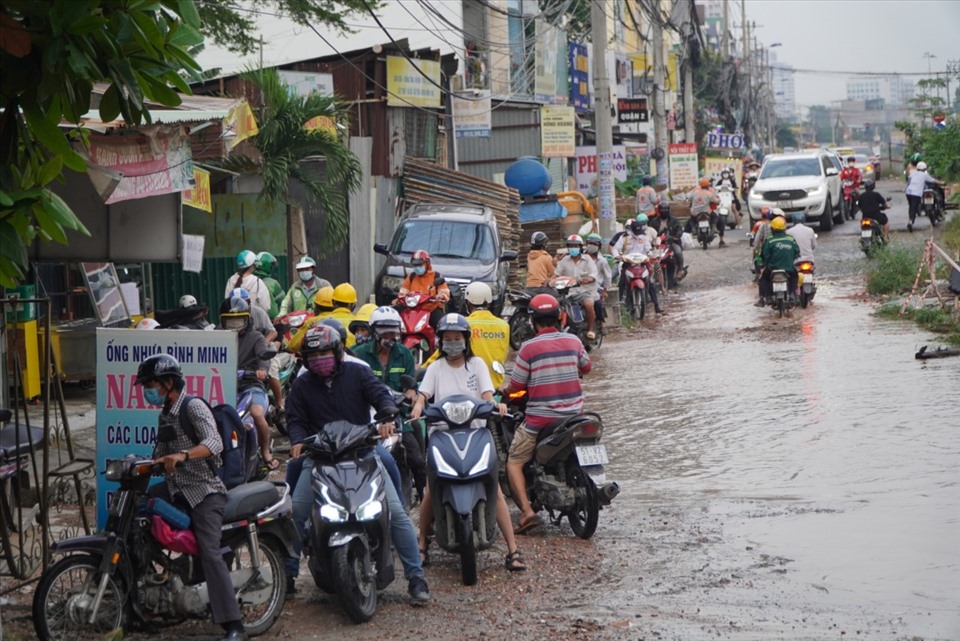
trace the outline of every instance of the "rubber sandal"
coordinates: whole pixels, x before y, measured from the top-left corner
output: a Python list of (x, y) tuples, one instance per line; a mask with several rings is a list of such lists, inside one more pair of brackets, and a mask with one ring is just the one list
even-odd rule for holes
[(505, 566), (508, 571), (513, 572), (519, 572), (526, 571), (527, 568), (525, 563), (525, 559), (519, 549), (518, 549), (513, 552), (506, 555), (505, 560)]
[(525, 534), (527, 532), (541, 525), (542, 523), (539, 515), (535, 515), (525, 522), (522, 518), (514, 532), (515, 535)]

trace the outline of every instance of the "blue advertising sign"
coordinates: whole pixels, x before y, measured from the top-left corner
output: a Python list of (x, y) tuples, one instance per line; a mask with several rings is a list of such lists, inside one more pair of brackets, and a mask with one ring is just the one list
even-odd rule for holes
[(118, 484), (106, 480), (102, 473), (108, 461), (132, 454), (148, 458), (152, 455), (160, 409), (149, 405), (143, 398), (142, 386), (134, 385), (136, 372), (140, 362), (150, 356), (159, 353), (171, 354), (180, 362), (186, 381), (184, 392), (205, 398), (211, 405), (226, 403), (236, 404), (237, 334), (229, 331), (143, 330), (97, 328), (97, 433), (95, 458), (97, 469), (97, 521), (100, 528), (105, 525), (111, 494)]
[(590, 110), (589, 63), (587, 46), (570, 41), (568, 45), (569, 66), (571, 83), (570, 88), (571, 102), (577, 111)]

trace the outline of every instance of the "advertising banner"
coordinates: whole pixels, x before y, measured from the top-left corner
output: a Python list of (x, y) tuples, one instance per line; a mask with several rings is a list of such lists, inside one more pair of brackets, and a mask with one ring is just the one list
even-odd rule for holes
[(570, 106), (544, 106), (540, 108), (541, 156), (546, 158), (553, 157), (573, 157), (576, 152), (575, 117), (575, 108)]
[(534, 95), (536, 101), (545, 104), (554, 103), (557, 92), (557, 71), (556, 28), (538, 20), (536, 23)]
[[(397, 107), (410, 107), (441, 108), (440, 71), (440, 62), (431, 60), (411, 60), (398, 56), (387, 56), (387, 105)], [(433, 82), (428, 81), (424, 75), (430, 78)]]
[(745, 142), (744, 137), (740, 132), (731, 134), (716, 132), (711, 132), (706, 135), (705, 147), (708, 149), (736, 151), (743, 151), (745, 148)]
[(122, 178), (104, 203), (109, 204), (156, 195), (180, 192), (193, 187), (194, 170), (189, 139), (180, 126), (150, 128), (137, 135), (115, 136), (89, 133), (89, 158), (92, 163), (120, 172)]
[[(590, 198), (598, 196), (598, 160), (595, 146), (578, 146), (575, 151), (576, 163), (576, 172), (577, 190)], [(622, 145), (615, 145), (613, 149), (611, 170), (615, 181), (625, 182), (628, 174), (627, 167), (626, 147)]]
[(568, 45), (571, 85), (571, 102), (577, 111), (590, 110), (590, 75), (588, 51), (586, 46), (571, 41)]
[(618, 98), (617, 105), (618, 120), (619, 124), (632, 123), (644, 123), (649, 122), (649, 115), (646, 98)]
[(316, 116), (305, 121), (303, 128), (307, 131), (318, 131), (325, 132), (334, 137), (337, 136), (336, 120), (329, 116)]
[(705, 175), (715, 181), (720, 178), (720, 173), (724, 168), (733, 167), (736, 181), (738, 187), (743, 186), (742, 177), (743, 164), (741, 159), (714, 157), (705, 157)]
[(669, 188), (676, 191), (692, 189), (698, 185), (698, 168), (697, 145), (693, 143), (669, 144), (668, 158), (669, 162)]
[(225, 129), (233, 131), (235, 135), (232, 139), (228, 139), (227, 146), (228, 150), (232, 150), (235, 146), (244, 140), (256, 135), (259, 131), (258, 126), (253, 112), (248, 102), (244, 99), (242, 102), (231, 109), (228, 113), (225, 123)]
[(293, 95), (307, 97), (315, 93), (325, 96), (330, 96), (334, 95), (333, 75), (329, 73), (289, 71), (281, 70), (277, 72), (281, 79), (289, 88)]
[(97, 328), (96, 340), (97, 400), (96, 418), (97, 522), (101, 528), (105, 525), (111, 494), (118, 484), (106, 480), (102, 472), (109, 461), (131, 454), (151, 459), (155, 441), (160, 408), (148, 405), (144, 400), (142, 387), (134, 384), (137, 367), (142, 360), (157, 353), (168, 353), (180, 362), (186, 380), (185, 393), (203, 397), (213, 406), (224, 403), (236, 404), (237, 334), (227, 331), (145, 330)]
[(194, 166), (193, 170), (194, 176), (194, 187), (183, 191), (181, 196), (182, 204), (212, 213), (212, 206), (210, 184), (210, 173), (198, 167)]
[(453, 124), (456, 137), (490, 137), (492, 128), (491, 95), (490, 90), (478, 90), (450, 96), (453, 115)]

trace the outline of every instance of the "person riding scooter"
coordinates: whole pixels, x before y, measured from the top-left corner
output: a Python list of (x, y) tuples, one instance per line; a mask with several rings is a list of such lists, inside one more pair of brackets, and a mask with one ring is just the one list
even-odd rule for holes
[(642, 187), (636, 191), (636, 213), (651, 216), (655, 215), (655, 211), (661, 200), (659, 194), (652, 186), (652, 177), (648, 175), (642, 176)]
[(285, 292), (280, 284), (274, 277), (277, 265), (277, 260), (270, 252), (262, 251), (256, 255), (255, 269), (254, 274), (260, 278), (267, 287), (270, 294), (270, 300), (271, 304), (268, 313), (271, 320), (278, 318), (280, 306), (285, 296)]
[[(596, 233), (590, 233), (586, 239), (586, 253), (593, 258), (596, 264), (598, 276), (598, 297), (594, 304), (601, 334), (605, 335), (607, 331), (605, 323), (606, 315), (603, 304), (608, 290), (612, 285), (612, 270), (606, 258), (600, 251), (603, 241), (601, 236)], [(495, 385), (499, 386), (502, 381), (494, 380)]]
[(280, 305), (279, 316), (284, 316), (293, 311), (306, 311), (311, 308), (313, 299), (317, 292), (323, 287), (332, 287), (330, 282), (315, 275), (316, 264), (315, 260), (308, 256), (303, 256), (295, 266), (298, 276), (298, 281), (292, 284)]
[(392, 304), (396, 306), (400, 305), (404, 297), (409, 293), (421, 293), (437, 300), (423, 303), (423, 308), (430, 310), (430, 324), (435, 330), (444, 312), (444, 306), (451, 296), (449, 287), (446, 283), (443, 276), (433, 270), (430, 255), (426, 250), (418, 250), (413, 253), (411, 260), (414, 270), (405, 277), (397, 295)]
[(661, 221), (661, 230), (666, 236), (674, 255), (674, 262), (667, 264), (666, 269), (667, 288), (673, 289), (679, 286), (679, 282), (687, 275), (687, 269), (684, 265), (684, 258), (682, 244), (683, 225), (672, 214), (669, 203), (661, 203), (659, 207), (659, 217)]
[(724, 235), (725, 231), (722, 226), (718, 224), (719, 218), (712, 206), (719, 204), (720, 199), (713, 187), (709, 178), (701, 178), (698, 187), (693, 190), (690, 195), (691, 209), (691, 215), (684, 230), (696, 237), (697, 231), (697, 219), (701, 214), (708, 215), (711, 227), (716, 228), (720, 239), (719, 247), (725, 247)]
[(597, 298), (596, 289), (597, 275), (595, 262), (591, 259), (585, 259), (581, 253), (583, 249), (583, 238), (575, 234), (568, 237), (566, 241), (567, 255), (559, 261), (555, 270), (555, 277), (571, 277), (576, 279), (577, 284), (569, 289), (567, 295), (569, 299), (583, 307), (587, 322), (587, 329), (586, 338), (591, 341), (595, 339), (596, 311), (593, 304)]
[(868, 179), (863, 184), (865, 192), (860, 197), (860, 208), (863, 219), (872, 219), (882, 226), (884, 239), (889, 238), (889, 220), (884, 211), (889, 208), (888, 202), (882, 195), (875, 191), (875, 181)]
[(858, 208), (857, 202), (859, 195), (858, 191), (860, 188), (863, 180), (861, 171), (856, 167), (856, 158), (850, 155), (847, 159), (848, 166), (840, 172), (840, 179), (843, 186), (843, 198), (850, 197), (849, 209), (846, 216), (851, 220), (855, 219)]
[(720, 176), (716, 183), (716, 187), (721, 190), (725, 187), (729, 188), (732, 193), (733, 203), (732, 213), (737, 228), (741, 228), (741, 207), (736, 179), (734, 172), (728, 168), (723, 168), (721, 172)]
[(765, 241), (761, 250), (761, 259), (762, 269), (759, 285), (760, 300), (754, 305), (762, 308), (773, 295), (771, 276), (773, 271), (780, 270), (786, 272), (788, 279), (787, 292), (795, 292), (797, 288), (798, 276), (795, 263), (800, 258), (800, 250), (795, 240), (786, 234), (786, 219), (782, 216), (776, 216), (770, 223), (772, 236)]

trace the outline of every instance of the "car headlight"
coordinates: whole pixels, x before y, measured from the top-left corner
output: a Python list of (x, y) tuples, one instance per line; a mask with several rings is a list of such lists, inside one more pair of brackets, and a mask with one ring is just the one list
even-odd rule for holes
[(446, 402), (441, 405), (441, 408), (448, 419), (452, 422), (459, 425), (465, 424), (472, 418), (476, 404), (470, 400), (455, 402)]
[(749, 197), (755, 199), (762, 199), (762, 193), (758, 191), (751, 189), (749, 193)]
[(868, 173), (873, 171), (873, 167), (871, 165), (867, 165), (865, 168), (865, 172), (867, 172)]
[(123, 459), (117, 459), (109, 462), (106, 467), (105, 474), (106, 479), (110, 481), (120, 481), (123, 475), (126, 465), (126, 461)]
[(381, 284), (383, 289), (394, 291), (399, 290), (403, 282), (403, 279), (399, 277), (386, 275), (382, 279)]
[(329, 522), (338, 523), (347, 521), (348, 517), (348, 514), (346, 510), (338, 506), (329, 504), (323, 504), (320, 509), (320, 515), (322, 519)]
[(484, 447), (479, 460), (471, 469), (467, 476), (471, 476), (482, 473), (488, 468), (490, 453), (490, 443), (487, 443)]
[(825, 189), (823, 185), (820, 185), (815, 188), (807, 191), (807, 196), (812, 196), (814, 197), (822, 195)]
[(358, 521), (368, 521), (376, 519), (382, 512), (382, 505), (381, 501), (374, 499), (370, 499), (358, 508), (356, 515)]
[(445, 475), (455, 477), (459, 476), (455, 469), (446, 462), (437, 447), (433, 446), (431, 449), (433, 459), (437, 465), (438, 472)]

